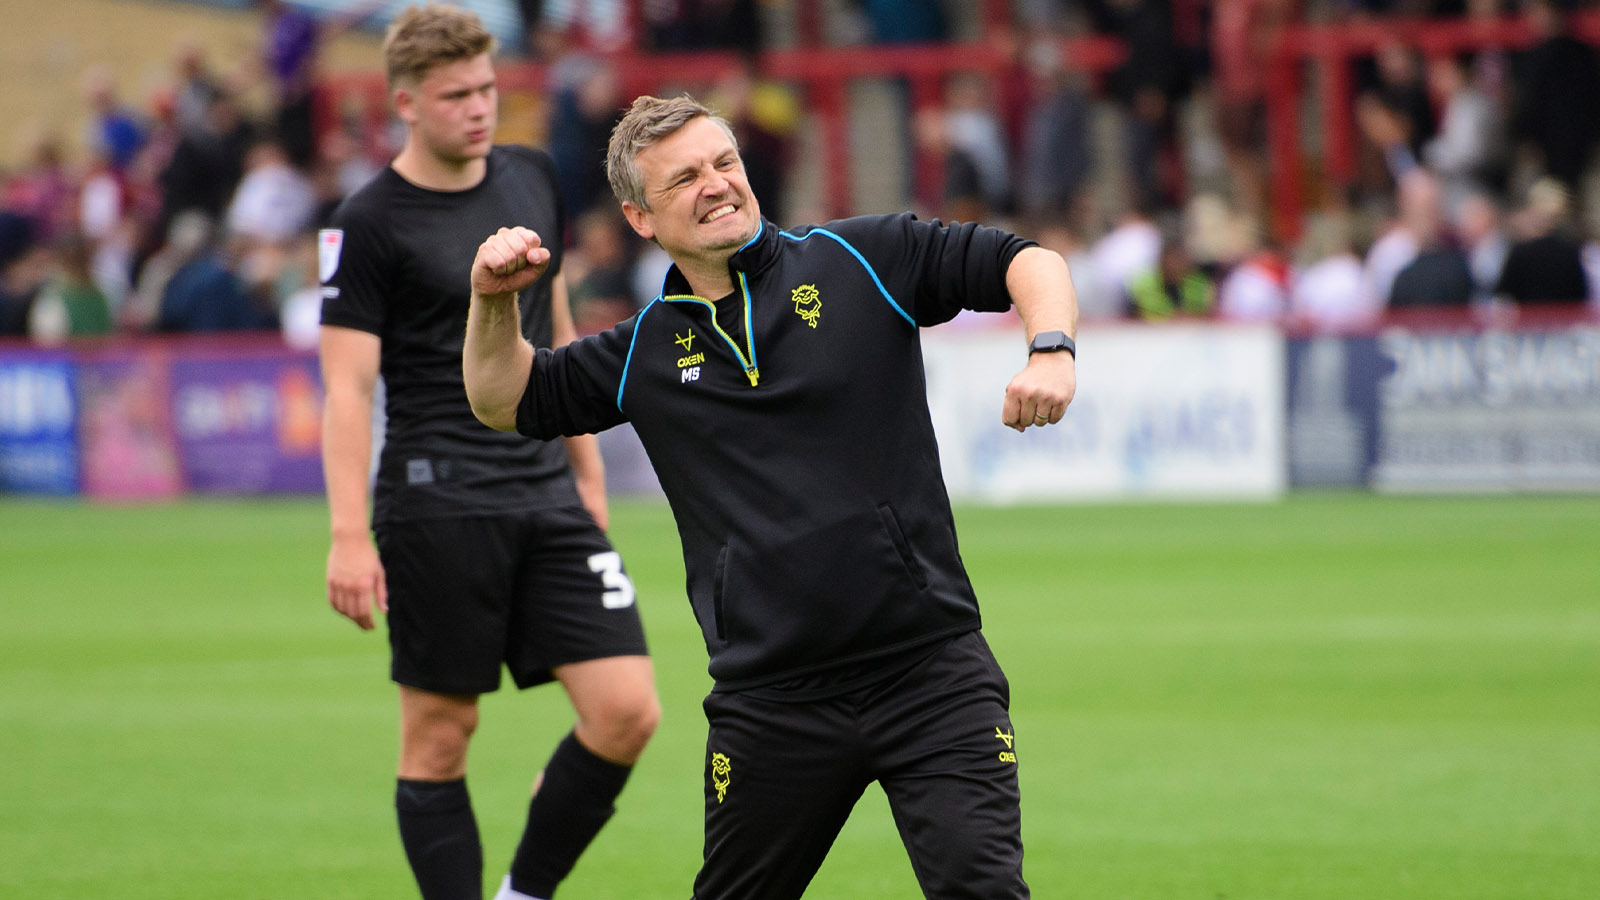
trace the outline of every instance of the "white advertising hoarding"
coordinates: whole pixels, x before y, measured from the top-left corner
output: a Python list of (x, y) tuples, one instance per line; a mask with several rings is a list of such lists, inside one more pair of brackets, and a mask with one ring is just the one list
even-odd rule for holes
[(1085, 327), (1079, 334), (1078, 393), (1062, 424), (1018, 433), (1000, 424), (1005, 386), (1025, 363), (1025, 343), (1021, 328), (935, 328), (923, 333), (929, 400), (947, 484), (953, 499), (988, 502), (1110, 501), (1136, 499), (1274, 499), (1286, 489), (1284, 366), (1284, 338), (1270, 326), (1197, 325)]

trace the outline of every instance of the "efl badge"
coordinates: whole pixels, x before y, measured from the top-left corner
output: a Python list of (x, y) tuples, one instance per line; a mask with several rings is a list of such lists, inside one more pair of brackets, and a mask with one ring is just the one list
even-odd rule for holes
[(819, 291), (813, 283), (796, 287), (792, 293), (796, 313), (802, 317), (810, 327), (817, 328), (820, 315), (820, 298)]
[(319, 232), (318, 241), (318, 252), (319, 274), (320, 281), (325, 282), (329, 281), (337, 271), (339, 265), (344, 235), (342, 229), (324, 229)]

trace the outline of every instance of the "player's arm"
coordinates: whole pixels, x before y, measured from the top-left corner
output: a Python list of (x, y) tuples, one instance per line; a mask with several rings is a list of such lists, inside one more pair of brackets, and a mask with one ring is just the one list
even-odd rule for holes
[[(1067, 264), (1057, 252), (1035, 246), (1023, 249), (1014, 256), (1005, 274), (1006, 287), (1024, 324), (1029, 343), (1041, 332), (1060, 330), (1075, 339), (1078, 316), (1077, 303)], [(1075, 356), (1067, 352), (1043, 352), (1032, 354), (1023, 370), (1007, 386), (1001, 419), (1007, 426), (1022, 432), (1026, 427), (1060, 422), (1075, 394), (1076, 384)]]
[(373, 399), (379, 369), (380, 339), (375, 335), (352, 328), (325, 325), (321, 328), (320, 349), (321, 367), (326, 396), (322, 444), (325, 482), (329, 506), (331, 541), (326, 573), (329, 603), (365, 631), (374, 628), (373, 607), (388, 612), (385, 574), (370, 536), (367, 506)]
[[(605, 471), (596, 435), (586, 434), (563, 438), (572, 467), (580, 499), (602, 530), (608, 528), (608, 507), (606, 498)], [(577, 333), (570, 307), (570, 298), (565, 276), (557, 276), (552, 285), (553, 346), (564, 346), (576, 339)]]
[(533, 348), (521, 333), (517, 294), (541, 276), (551, 260), (550, 252), (542, 246), (539, 236), (527, 228), (502, 228), (481, 244), (471, 270), (471, 294), (463, 355), (463, 375), (467, 395), (475, 416), (486, 425), (501, 431), (515, 431), (518, 405), (528, 384), (534, 357)]

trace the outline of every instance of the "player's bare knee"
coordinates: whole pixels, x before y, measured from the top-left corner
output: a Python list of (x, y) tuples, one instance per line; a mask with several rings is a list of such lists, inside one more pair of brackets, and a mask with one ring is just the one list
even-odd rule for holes
[(589, 709), (580, 712), (579, 737), (597, 754), (620, 763), (630, 764), (636, 760), (655, 732), (661, 717), (660, 703), (653, 690), (615, 693), (588, 705)]

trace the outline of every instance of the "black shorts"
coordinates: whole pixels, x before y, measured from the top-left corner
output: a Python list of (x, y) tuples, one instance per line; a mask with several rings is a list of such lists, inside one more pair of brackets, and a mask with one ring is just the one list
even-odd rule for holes
[(376, 530), (378, 551), (386, 572), (389, 601), (388, 628), (392, 654), (391, 676), (397, 683), (437, 693), (480, 694), (498, 689), (502, 662), (518, 687), (525, 688), (551, 681), (553, 667), (573, 662), (648, 653), (632, 587), (619, 556), (586, 510), (577, 506), (506, 515), (488, 515), (385, 524)]
[(713, 693), (703, 702), (709, 724), (706, 760), (704, 864), (695, 882), (695, 900), (787, 900), (801, 897), (858, 799), (873, 780), (883, 787), (921, 889), (927, 898), (1002, 900), (1030, 897), (1023, 876), (1016, 743), (1009, 716), (1009, 686), (980, 632), (954, 638), (914, 667), (883, 682), (817, 701), (785, 702), (737, 692)]

